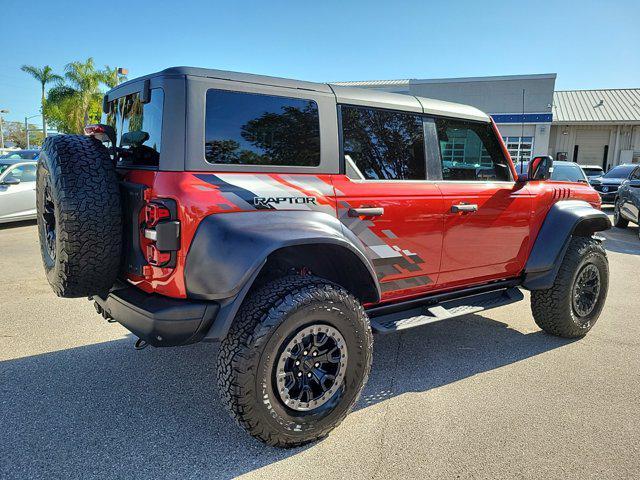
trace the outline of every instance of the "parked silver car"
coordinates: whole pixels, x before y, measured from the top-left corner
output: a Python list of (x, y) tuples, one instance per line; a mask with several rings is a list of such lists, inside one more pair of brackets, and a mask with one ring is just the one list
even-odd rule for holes
[(36, 198), (35, 194), (36, 184), (36, 168), (37, 162), (30, 160), (26, 160), (19, 158), (0, 158), (0, 223), (4, 223), (23, 220), (36, 219)]

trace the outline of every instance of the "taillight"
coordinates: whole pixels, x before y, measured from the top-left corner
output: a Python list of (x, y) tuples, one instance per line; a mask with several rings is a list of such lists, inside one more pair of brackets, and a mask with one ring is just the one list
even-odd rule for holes
[(143, 222), (141, 226), (144, 239), (143, 244), (145, 257), (149, 265), (159, 267), (164, 267), (171, 268), (175, 267), (176, 257), (177, 252), (180, 246), (180, 223), (177, 217), (177, 206), (175, 200), (165, 199), (155, 199), (144, 206), (144, 213)]
[(171, 259), (171, 252), (163, 252), (159, 251), (155, 245), (151, 244), (147, 246), (146, 257), (147, 261), (150, 265), (157, 266), (161, 266), (165, 265), (169, 263)]
[(147, 227), (153, 227), (160, 221), (164, 219), (171, 219), (171, 213), (169, 209), (164, 205), (156, 203), (148, 203), (145, 207), (145, 220)]

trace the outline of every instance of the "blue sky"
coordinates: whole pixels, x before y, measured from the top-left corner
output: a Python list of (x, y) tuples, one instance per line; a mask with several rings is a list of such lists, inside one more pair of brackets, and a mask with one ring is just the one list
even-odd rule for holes
[(476, 0), (430, 1), (355, 1), (289, 2), (274, 0), (259, 2), (171, 1), (98, 2), (54, 0), (1, 0), (0, 11), (4, 47), (0, 56), (0, 107), (12, 110), (6, 118), (17, 121), (38, 112), (39, 86), (19, 70), (21, 64), (49, 65), (61, 73), (66, 63), (92, 56), (98, 65), (127, 66), (131, 78), (174, 65), (190, 65), (320, 81), (454, 77), (557, 72), (556, 89), (640, 87), (640, 4), (639, 0), (614, 2), (564, 1), (497, 2)]

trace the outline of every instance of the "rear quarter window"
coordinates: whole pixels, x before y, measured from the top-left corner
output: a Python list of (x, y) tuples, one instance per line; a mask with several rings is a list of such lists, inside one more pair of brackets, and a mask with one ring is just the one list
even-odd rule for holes
[(141, 103), (138, 92), (113, 100), (110, 107), (110, 112), (102, 122), (115, 127), (120, 156), (119, 166), (158, 166), (161, 149), (164, 94), (162, 88), (153, 88), (151, 92), (150, 102), (146, 103)]
[(320, 130), (318, 105), (312, 100), (214, 89), (209, 89), (206, 95), (205, 142), (205, 160), (213, 164), (271, 166), (293, 166), (312, 167), (320, 165)]

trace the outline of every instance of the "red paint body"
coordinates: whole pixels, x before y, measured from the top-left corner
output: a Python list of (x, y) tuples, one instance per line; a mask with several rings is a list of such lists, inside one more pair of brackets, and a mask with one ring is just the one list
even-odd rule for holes
[[(383, 251), (383, 255), (397, 255), (373, 261), (383, 291), (382, 302), (386, 303), (417, 296), (430, 292), (453, 289), (521, 275), (540, 228), (549, 209), (556, 201), (567, 198), (584, 200), (599, 208), (599, 195), (588, 185), (560, 182), (526, 182), (387, 181), (353, 180), (344, 175), (323, 175), (246, 173), (162, 172), (131, 170), (125, 173), (126, 180), (148, 186), (147, 198), (171, 198), (177, 202), (179, 219), (181, 223), (181, 241), (174, 268), (145, 267), (145, 277), (129, 275), (128, 280), (143, 290), (177, 298), (185, 298), (187, 294), (184, 277), (185, 260), (200, 221), (211, 214), (226, 215), (255, 208), (233, 201), (215, 181), (221, 180), (238, 185), (247, 184), (258, 189), (260, 196), (279, 196), (284, 191), (316, 198), (312, 208), (340, 218), (345, 228), (351, 228), (363, 242), (368, 254)], [(376, 218), (347, 219), (348, 208), (383, 207), (384, 214)], [(451, 206), (463, 203), (478, 204), (478, 211), (452, 213)], [(265, 216), (277, 215), (277, 210), (260, 210)], [(143, 248), (149, 242), (140, 235)], [(514, 178), (516, 173), (509, 159)]]

